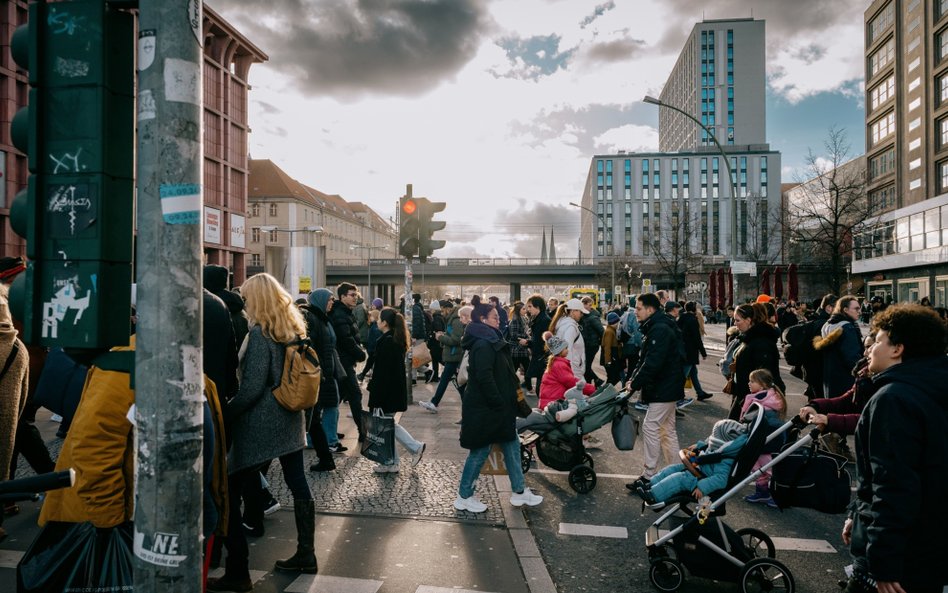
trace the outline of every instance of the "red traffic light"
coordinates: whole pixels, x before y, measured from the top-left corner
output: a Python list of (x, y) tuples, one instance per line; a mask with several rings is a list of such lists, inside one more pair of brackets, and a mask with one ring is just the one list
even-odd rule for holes
[(417, 207), (414, 200), (409, 199), (404, 202), (402, 206), (402, 210), (405, 214), (412, 215), (416, 212)]

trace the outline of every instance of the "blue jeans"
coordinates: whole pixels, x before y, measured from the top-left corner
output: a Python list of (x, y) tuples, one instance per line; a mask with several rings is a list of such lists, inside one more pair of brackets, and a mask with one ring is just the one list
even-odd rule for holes
[(326, 408), (320, 408), (321, 416), (320, 421), (326, 436), (327, 443), (330, 447), (338, 444), (338, 427), (339, 411), (338, 407), (328, 407)]
[(451, 381), (455, 376), (459, 368), (460, 362), (443, 362), (444, 367), (441, 373), (439, 383), (434, 396), (431, 400), (431, 403), (437, 407), (444, 395), (447, 388)]
[(698, 365), (685, 365), (685, 377), (691, 379), (696, 395), (703, 396), (705, 393), (698, 379)]
[[(468, 498), (474, 494), (474, 485), (490, 452), (492, 445), (482, 447), (470, 450), (462, 472), (459, 490), (459, 497)], [(504, 443), (500, 443), (503, 453), (511, 484), (512, 491), (519, 493), (524, 491), (525, 483), (521, 463), (519, 438)]]

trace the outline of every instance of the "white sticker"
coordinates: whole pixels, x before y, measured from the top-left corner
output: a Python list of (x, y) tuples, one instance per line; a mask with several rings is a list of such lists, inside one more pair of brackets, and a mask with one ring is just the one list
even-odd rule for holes
[(136, 530), (134, 536), (134, 552), (137, 557), (150, 564), (159, 566), (178, 567), (188, 556), (179, 554), (179, 534), (158, 532), (151, 538), (150, 546), (145, 549), (145, 536)]
[(156, 30), (153, 29), (139, 31), (138, 48), (138, 70), (143, 71), (152, 65), (155, 59), (156, 47)]
[(201, 210), (202, 206), (200, 184), (162, 184), (159, 189), (162, 213), (164, 221), (169, 224), (199, 224), (201, 217)]
[(169, 101), (190, 103), (200, 105), (201, 92), (200, 83), (200, 66), (196, 63), (174, 58), (165, 59), (164, 72), (165, 98)]
[(201, 31), (202, 27), (202, 2), (197, 0), (189, 0), (188, 7), (188, 19), (192, 29), (192, 31), (199, 45), (203, 47), (202, 35)]
[(156, 118), (156, 104), (151, 90), (141, 90), (138, 94), (138, 120), (139, 122)]

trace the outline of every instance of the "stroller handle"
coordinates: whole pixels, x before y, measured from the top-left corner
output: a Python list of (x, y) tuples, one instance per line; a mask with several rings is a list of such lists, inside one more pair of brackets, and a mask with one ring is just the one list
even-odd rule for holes
[[(779, 436), (791, 429), (794, 428), (801, 430), (808, 426), (808, 423), (797, 416), (793, 416), (792, 418), (768, 435), (764, 443), (769, 443)], [(812, 430), (809, 434), (815, 439), (820, 432), (819, 428), (814, 426)]]

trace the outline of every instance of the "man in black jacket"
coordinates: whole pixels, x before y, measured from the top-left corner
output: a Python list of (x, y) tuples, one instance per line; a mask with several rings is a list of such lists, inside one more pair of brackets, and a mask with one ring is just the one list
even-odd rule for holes
[(945, 355), (946, 325), (932, 309), (918, 305), (896, 305), (875, 316), (871, 323), (876, 340), (870, 351), (868, 369), (878, 390), (863, 410), (856, 428), (856, 455), (857, 487), (849, 518), (845, 521), (842, 536), (854, 559), (854, 574), (846, 592), (876, 590), (880, 593), (940, 593), (948, 582), (948, 574), (941, 565), (944, 554), (939, 537), (948, 530), (944, 498), (948, 488), (948, 385), (948, 359)]
[(703, 401), (714, 395), (704, 391), (699, 381), (698, 376), (699, 354), (704, 360), (708, 357), (701, 337), (699, 323), (697, 317), (697, 305), (693, 300), (685, 303), (685, 311), (678, 317), (678, 325), (682, 334), (686, 358), (685, 362), (687, 370), (686, 374), (691, 380), (697, 396), (698, 401)]
[(592, 297), (585, 296), (581, 300), (588, 312), (582, 315), (580, 326), (585, 348), (585, 361), (584, 378), (587, 383), (593, 383), (598, 387), (604, 381), (591, 369), (599, 351), (604, 333), (604, 328), (600, 311), (593, 306)]
[[(639, 361), (627, 385), (629, 392), (641, 391), (641, 401), (648, 406), (642, 429), (644, 444), (644, 470), (641, 477), (649, 478), (657, 472), (660, 453), (664, 453), (665, 465), (678, 462), (679, 444), (676, 429), (676, 402), (684, 398), (684, 349), (680, 331), (674, 320), (664, 312), (657, 296), (650, 293), (643, 293), (636, 300), (635, 313), (644, 336)], [(638, 484), (633, 482), (626, 487), (633, 491)]]
[(330, 310), (329, 317), (336, 335), (336, 349), (346, 376), (337, 377), (341, 398), (348, 401), (354, 422), (359, 432), (359, 442), (363, 441), (364, 437), (361, 419), (362, 411), (362, 395), (355, 369), (356, 364), (365, 360), (367, 356), (361, 346), (357, 325), (352, 311), (356, 305), (359, 295), (357, 287), (350, 283), (344, 282), (337, 286), (337, 298), (339, 302)]
[(528, 392), (532, 391), (531, 380), (536, 377), (536, 386), (538, 391), (544, 374), (546, 361), (545, 350), (545, 343), (543, 339), (543, 333), (547, 331), (551, 320), (546, 311), (546, 304), (542, 296), (534, 293), (526, 302), (525, 309), (530, 319), (530, 340), (523, 339), (519, 340), (521, 345), (530, 347), (531, 360), (525, 376), (523, 386)]
[(307, 304), (300, 307), (307, 324), (307, 334), (320, 362), (321, 372), (321, 379), (318, 402), (311, 421), (309, 433), (319, 462), (310, 466), (311, 471), (330, 471), (336, 468), (331, 453), (341, 453), (347, 449), (339, 442), (337, 433), (339, 397), (337, 378), (335, 374), (337, 357), (330, 330), (327, 310), (332, 311), (334, 300), (328, 290), (320, 288), (311, 293)]
[(809, 400), (830, 396), (824, 393), (823, 383), (824, 373), (823, 355), (813, 348), (813, 339), (821, 336), (822, 327), (830, 317), (837, 301), (837, 297), (833, 294), (827, 294), (822, 298), (815, 316), (804, 324), (802, 330), (796, 330), (802, 332), (801, 343), (803, 351), (803, 364), (804, 380), (807, 384), (807, 388), (804, 393)]

